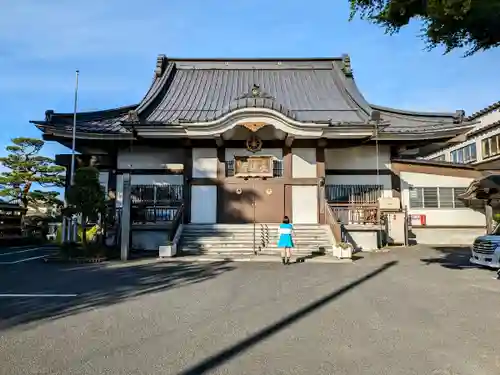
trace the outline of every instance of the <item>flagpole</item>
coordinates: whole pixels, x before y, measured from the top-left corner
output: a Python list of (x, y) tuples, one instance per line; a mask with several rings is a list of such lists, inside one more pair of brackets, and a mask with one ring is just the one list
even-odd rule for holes
[[(70, 186), (74, 185), (75, 161), (76, 135), (77, 110), (78, 98), (79, 70), (76, 70), (76, 77), (74, 99), (73, 125), (72, 132), (72, 151), (71, 155), (70, 178)], [(74, 218), (73, 216), (68, 220), (63, 220), (63, 242), (71, 241), (76, 239), (74, 224)]]
[(72, 148), (71, 161), (70, 178), (71, 184), (72, 186), (74, 182), (75, 162), (75, 158), (76, 136), (76, 126), (77, 114), (78, 94), (79, 74), (79, 70), (76, 70), (76, 81), (74, 99), (74, 109), (73, 118), (72, 141)]

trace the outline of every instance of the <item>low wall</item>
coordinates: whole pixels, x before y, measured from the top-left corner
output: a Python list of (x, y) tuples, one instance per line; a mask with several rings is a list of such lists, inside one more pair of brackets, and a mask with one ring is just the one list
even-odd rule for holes
[(424, 228), (412, 228), (409, 238), (409, 243), (412, 244), (441, 245), (471, 245), (476, 237), (481, 236), (486, 234), (486, 229), (481, 227), (475, 228), (437, 228), (428, 227)]
[(169, 234), (168, 230), (142, 230), (132, 230), (131, 248), (135, 250), (159, 251), (159, 246), (168, 245)]

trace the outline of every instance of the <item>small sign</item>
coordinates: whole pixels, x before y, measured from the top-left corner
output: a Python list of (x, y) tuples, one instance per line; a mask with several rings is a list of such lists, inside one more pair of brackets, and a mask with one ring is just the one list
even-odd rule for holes
[(235, 177), (245, 178), (246, 177), (273, 177), (273, 156), (251, 156), (247, 157), (241, 156), (235, 156)]

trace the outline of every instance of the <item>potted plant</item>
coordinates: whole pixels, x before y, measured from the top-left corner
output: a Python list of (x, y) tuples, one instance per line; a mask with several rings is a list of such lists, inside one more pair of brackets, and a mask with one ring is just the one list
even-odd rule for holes
[(353, 251), (353, 247), (351, 244), (344, 242), (340, 242), (334, 247), (334, 251), (333, 255), (340, 259), (351, 259), (352, 257)]

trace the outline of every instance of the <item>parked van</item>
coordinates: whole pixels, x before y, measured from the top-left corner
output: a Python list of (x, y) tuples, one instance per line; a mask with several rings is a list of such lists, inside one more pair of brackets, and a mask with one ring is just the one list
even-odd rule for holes
[(471, 250), (472, 254), (470, 260), (470, 262), (474, 264), (491, 268), (500, 269), (500, 224), (495, 227), (492, 233), (484, 236), (477, 237), (474, 242)]

